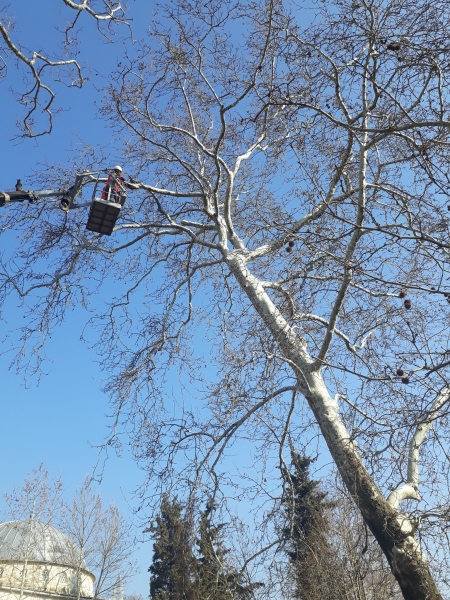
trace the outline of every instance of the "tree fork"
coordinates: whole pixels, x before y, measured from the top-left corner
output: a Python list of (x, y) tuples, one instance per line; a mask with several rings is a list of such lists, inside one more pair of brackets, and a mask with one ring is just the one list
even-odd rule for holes
[(308, 403), (315, 416), (331, 454), (335, 461), (342, 479), (371, 531), (381, 548), (399, 585), (405, 600), (442, 600), (442, 597), (429, 570), (427, 562), (414, 535), (413, 529), (407, 534), (402, 529), (402, 521), (407, 521), (406, 516), (402, 520), (402, 515), (389, 504), (373, 481), (365, 468), (353, 442), (349, 439), (346, 446), (342, 444), (342, 450), (345, 455), (345, 461), (341, 453), (337, 452), (330, 435), (327, 431), (328, 427), (324, 427), (319, 414), (314, 396), (305, 394)]

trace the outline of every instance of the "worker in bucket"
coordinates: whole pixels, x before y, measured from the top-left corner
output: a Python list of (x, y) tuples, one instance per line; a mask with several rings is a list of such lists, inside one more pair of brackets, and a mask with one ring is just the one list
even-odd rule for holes
[(113, 170), (115, 172), (109, 174), (104, 188), (103, 189), (101, 199), (122, 204), (122, 206), (126, 197), (122, 194), (124, 186), (131, 190), (138, 189), (138, 185), (132, 182), (126, 182), (122, 174), (122, 166), (115, 166)]

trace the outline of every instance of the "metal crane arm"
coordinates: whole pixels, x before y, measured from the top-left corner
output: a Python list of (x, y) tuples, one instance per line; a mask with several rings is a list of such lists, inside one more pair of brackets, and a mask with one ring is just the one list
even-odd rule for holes
[(82, 188), (83, 183), (98, 182), (107, 181), (107, 177), (102, 178), (99, 174), (107, 173), (109, 170), (102, 170), (100, 171), (89, 171), (76, 174), (74, 185), (67, 189), (63, 190), (52, 189), (42, 190), (24, 190), (20, 189), (15, 191), (0, 191), (0, 207), (10, 203), (27, 201), (31, 202), (35, 202), (42, 198), (53, 198), (51, 197), (61, 198), (60, 208), (67, 210), (87, 206), (91, 203), (79, 205), (75, 204), (75, 198)]
[[(60, 199), (59, 206), (63, 211), (67, 212), (71, 209), (86, 207), (90, 207), (86, 228), (91, 231), (107, 235), (111, 235), (120, 212), (126, 198), (125, 187), (113, 171), (104, 169), (100, 171), (87, 171), (76, 174), (74, 184), (66, 190), (51, 189), (47, 190), (23, 190), (19, 179), (16, 185), (16, 191), (0, 192), (0, 207), (16, 202), (22, 202), (27, 200), (31, 203), (35, 202), (42, 198), (50, 198), (55, 197)], [(94, 189), (91, 201), (80, 204), (75, 204), (75, 199), (85, 183), (94, 183)], [(102, 197), (96, 197), (97, 185), (107, 181), (107, 185), (103, 190)], [(101, 177), (102, 174), (108, 174), (108, 177)]]

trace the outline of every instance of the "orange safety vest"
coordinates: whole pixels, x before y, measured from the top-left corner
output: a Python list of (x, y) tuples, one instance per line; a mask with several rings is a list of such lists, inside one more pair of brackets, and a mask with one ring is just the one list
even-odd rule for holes
[[(110, 201), (119, 202), (119, 196), (120, 198), (119, 191), (120, 189), (117, 181), (123, 182), (125, 181), (123, 177), (115, 177), (116, 181), (114, 182), (113, 187), (110, 194)], [(108, 193), (111, 188), (111, 175), (109, 175), (105, 186), (102, 192), (102, 200), (108, 200)]]

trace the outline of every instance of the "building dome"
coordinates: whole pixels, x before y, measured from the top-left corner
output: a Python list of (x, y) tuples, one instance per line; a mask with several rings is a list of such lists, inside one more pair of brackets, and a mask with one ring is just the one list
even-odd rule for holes
[(29, 519), (0, 523), (0, 600), (16, 600), (18, 593), (22, 597), (25, 591), (28, 600), (70, 600), (91, 599), (94, 594), (94, 575), (89, 572), (80, 549), (69, 537), (53, 526)]
[(53, 526), (36, 521), (26, 520), (18, 520), (0, 524), (0, 561), (29, 561), (76, 567), (87, 570), (87, 566), (81, 552), (80, 548), (62, 532)]

